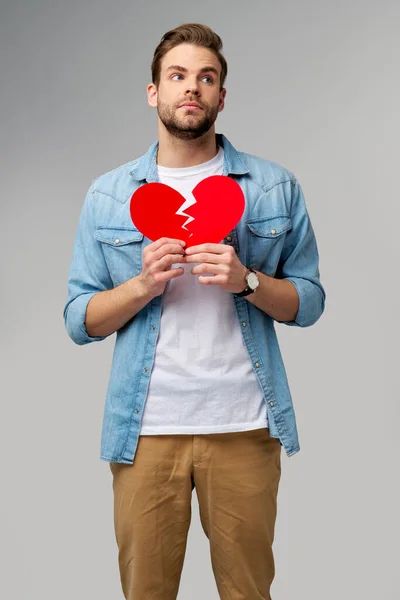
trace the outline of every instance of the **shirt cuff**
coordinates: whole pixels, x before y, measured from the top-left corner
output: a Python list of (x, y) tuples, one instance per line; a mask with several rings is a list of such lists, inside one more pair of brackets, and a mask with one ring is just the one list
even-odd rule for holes
[(68, 307), (66, 318), (66, 324), (68, 332), (72, 340), (79, 345), (83, 345), (91, 342), (104, 340), (107, 336), (89, 336), (86, 330), (85, 323), (87, 306), (91, 298), (98, 292), (96, 291), (79, 295)]
[(299, 308), (295, 320), (289, 321), (279, 321), (282, 323), (291, 326), (307, 327), (313, 325), (320, 317), (323, 311), (323, 301), (321, 302), (321, 292), (318, 286), (317, 286), (309, 280), (296, 277), (287, 277), (283, 278), (292, 282), (296, 289), (299, 297)]

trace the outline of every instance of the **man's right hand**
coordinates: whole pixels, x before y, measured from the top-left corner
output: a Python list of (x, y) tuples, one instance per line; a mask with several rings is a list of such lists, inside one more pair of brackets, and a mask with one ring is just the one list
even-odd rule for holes
[(181, 240), (168, 238), (161, 238), (145, 247), (143, 251), (142, 264), (142, 271), (137, 277), (138, 280), (150, 296), (154, 297), (163, 293), (168, 281), (183, 274), (184, 270), (183, 267), (171, 269), (171, 264), (181, 263), (185, 263), (185, 242)]

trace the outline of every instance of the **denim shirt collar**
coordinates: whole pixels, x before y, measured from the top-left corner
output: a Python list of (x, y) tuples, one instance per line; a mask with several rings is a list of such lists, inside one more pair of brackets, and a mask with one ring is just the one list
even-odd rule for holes
[[(146, 153), (139, 159), (131, 170), (130, 175), (135, 179), (139, 181), (145, 180), (148, 182), (159, 182), (156, 159), (157, 151), (159, 143), (157, 139), (150, 147)], [(239, 153), (223, 134), (216, 133), (216, 139), (217, 145), (222, 146), (224, 150), (224, 160), (223, 175), (230, 175), (228, 174), (239, 175), (246, 174), (250, 171)]]

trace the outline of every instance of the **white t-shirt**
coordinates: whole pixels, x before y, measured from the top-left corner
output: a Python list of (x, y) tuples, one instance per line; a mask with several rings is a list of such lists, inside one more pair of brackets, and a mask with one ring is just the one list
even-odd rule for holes
[[(205, 285), (198, 282), (198, 275), (190, 272), (197, 263), (174, 264), (171, 268), (183, 267), (185, 272), (167, 283), (163, 296), (160, 328), (156, 348), (155, 358), (142, 420), (140, 435), (161, 434), (189, 434), (230, 432), (255, 429), (268, 426), (266, 403), (242, 337), (241, 329), (236, 314), (232, 295), (217, 285)], [(192, 194), (194, 187), (203, 179), (212, 175), (223, 174), (224, 152), (221, 146), (217, 155), (209, 161), (192, 167), (176, 168), (158, 166), (159, 180), (177, 190), (186, 199), (179, 212), (183, 211), (196, 202)]]

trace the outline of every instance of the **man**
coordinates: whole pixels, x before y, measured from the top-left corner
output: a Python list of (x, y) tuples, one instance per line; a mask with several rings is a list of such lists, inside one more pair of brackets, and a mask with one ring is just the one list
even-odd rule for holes
[[(201, 24), (185, 24), (165, 34), (155, 52), (152, 65), (152, 83), (147, 87), (148, 103), (158, 111), (158, 141), (153, 143), (146, 154), (99, 177), (92, 182), (83, 205), (70, 270), (64, 318), (69, 335), (78, 345), (99, 341), (116, 332), (116, 343), (106, 400), (102, 432), (101, 459), (108, 461), (113, 475), (114, 517), (122, 589), (127, 600), (173, 599), (177, 597), (191, 515), (191, 492), (196, 486), (202, 526), (210, 542), (211, 562), (219, 594), (222, 599), (270, 600), (270, 588), (275, 572), (272, 548), (281, 465), (281, 445), (289, 457), (300, 450), (293, 406), (273, 321), (301, 327), (313, 326), (325, 309), (325, 292), (320, 282), (317, 245), (300, 185), (293, 174), (276, 163), (237, 151), (224, 135), (215, 133), (215, 120), (224, 107), (226, 90), (223, 86), (227, 71), (220, 36)], [(185, 199), (180, 214), (195, 202), (191, 192), (200, 181), (215, 174), (233, 178), (242, 188), (247, 205), (239, 224), (219, 243), (186, 247), (182, 240), (164, 237), (152, 242), (137, 229), (130, 216), (130, 199), (139, 186), (158, 181), (177, 189)]]

